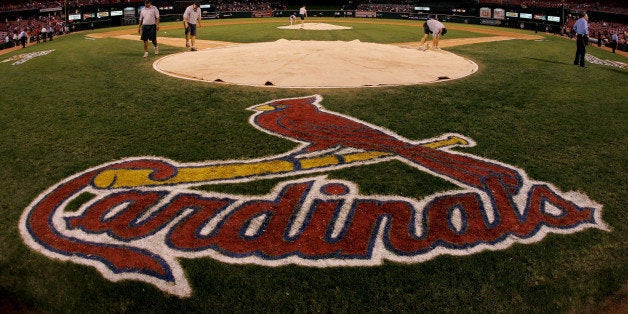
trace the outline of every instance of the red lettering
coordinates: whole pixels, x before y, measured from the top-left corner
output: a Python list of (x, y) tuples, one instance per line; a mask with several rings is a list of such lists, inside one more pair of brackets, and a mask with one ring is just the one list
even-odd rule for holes
[[(560, 196), (553, 191), (546, 185), (535, 185), (530, 189), (528, 203), (529, 210), (529, 214), (536, 213), (542, 217), (542, 221), (547, 225), (562, 228), (571, 228), (583, 223), (589, 222), (594, 223), (593, 213), (594, 209), (580, 207)], [(543, 211), (549, 204), (563, 211), (560, 215), (553, 215)]]
[(66, 201), (81, 194), (85, 188), (89, 186), (96, 175), (106, 169), (139, 167), (145, 169), (155, 169), (155, 174), (171, 174), (171, 166), (161, 161), (147, 160), (136, 160), (111, 165), (84, 173), (70, 180), (61, 183), (42, 197), (28, 209), (28, 217), (25, 223), (25, 227), (34, 241), (49, 251), (62, 256), (72, 257), (79, 256), (94, 261), (99, 261), (114, 272), (133, 272), (142, 273), (168, 281), (174, 280), (170, 267), (158, 256), (145, 250), (119, 245), (106, 244), (86, 241), (78, 238), (65, 236), (50, 222), (57, 211), (63, 211), (64, 207), (60, 206)]
[[(574, 229), (581, 224), (600, 225), (599, 217), (594, 217), (595, 208), (582, 207), (560, 195), (547, 185), (531, 185), (522, 192), (527, 194), (526, 204), (516, 203), (512, 191), (498, 176), (487, 176), (482, 180), (483, 191), (460, 191), (436, 196), (423, 205), (405, 198), (359, 198), (349, 184), (322, 179), (288, 182), (278, 191), (260, 199), (217, 196), (212, 193), (195, 192), (168, 187), (138, 190), (115, 190), (110, 194), (98, 190), (95, 200), (73, 215), (66, 213), (66, 227), (76, 233), (69, 237), (51, 221), (64, 217), (64, 204), (89, 190), (90, 183), (101, 170), (124, 166), (145, 168), (155, 162), (132, 161), (108, 166), (79, 175), (56, 186), (31, 205), (25, 220), (24, 229), (39, 246), (55, 254), (105, 264), (111, 271), (102, 273), (117, 278), (118, 274), (133, 273), (171, 282), (177, 281), (172, 269), (182, 273), (176, 259), (192, 252), (199, 256), (206, 255), (218, 257), (241, 258), (251, 257), (254, 263), (289, 263), (301, 259), (315, 265), (337, 265), (339, 260), (370, 264), (380, 262), (380, 258), (400, 259), (428, 255), (435, 249), (466, 250), (470, 253), (481, 244), (491, 245), (544, 235), (552, 229)], [(156, 165), (155, 177), (165, 178), (172, 173), (165, 163)], [(96, 234), (106, 234), (114, 239), (102, 243), (86, 240)], [(386, 251), (374, 254), (374, 245), (380, 241)], [(153, 236), (150, 248), (140, 241)], [(83, 240), (75, 235), (79, 231), (87, 235)], [(163, 243), (153, 241), (164, 234)], [(124, 245), (116, 244), (116, 240), (125, 241)]]
[[(215, 236), (211, 241), (225, 253), (237, 255), (248, 255), (256, 253), (266, 256), (273, 257), (284, 255), (290, 248), (286, 239), (292, 220), (293, 214), (299, 211), (310, 187), (311, 182), (290, 185), (285, 188), (276, 200), (270, 201), (255, 201), (249, 202), (240, 207), (227, 217)], [(269, 215), (268, 221), (258, 237), (246, 240), (243, 236), (243, 228), (249, 220), (260, 215)]]
[[(70, 228), (79, 228), (89, 233), (101, 233), (106, 232), (115, 237), (120, 239), (127, 240), (144, 237), (158, 229), (176, 213), (162, 210), (147, 219), (139, 221), (142, 215), (164, 197), (165, 192), (150, 192), (130, 191), (128, 192), (113, 194), (96, 202), (90, 206), (78, 217), (72, 217), (67, 219)], [(124, 205), (124, 209), (119, 209), (117, 213), (113, 213), (111, 217), (106, 216), (114, 210)]]
[[(498, 223), (495, 227), (491, 229), (493, 239), (487, 239), (485, 235), (483, 241), (495, 241), (501, 236), (507, 234), (511, 234), (519, 237), (526, 238), (533, 236), (540, 227), (541, 224), (554, 227), (563, 228), (572, 227), (578, 224), (591, 220), (591, 209), (587, 208), (581, 208), (552, 191), (547, 185), (535, 185), (531, 187), (528, 193), (528, 199), (522, 214), (519, 213), (516, 205), (506, 187), (503, 186), (497, 178), (489, 177), (486, 181), (489, 188), (487, 189), (488, 195), (492, 198), (497, 214)], [(551, 204), (563, 212), (562, 217), (556, 217), (543, 211), (544, 206)], [(478, 236), (482, 237), (482, 233)]]
[(166, 238), (168, 245), (178, 250), (191, 251), (198, 251), (210, 247), (214, 244), (213, 239), (215, 231), (206, 237), (200, 234), (202, 228), (206, 226), (211, 219), (231, 204), (233, 200), (225, 198), (221, 199), (213, 198), (205, 198), (194, 195), (181, 195), (174, 199), (168, 207), (173, 211), (179, 212), (186, 208), (195, 210), (190, 216), (175, 226)]

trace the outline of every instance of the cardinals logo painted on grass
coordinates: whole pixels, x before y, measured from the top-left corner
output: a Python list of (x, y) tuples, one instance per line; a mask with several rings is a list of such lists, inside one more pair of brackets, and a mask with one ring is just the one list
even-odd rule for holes
[(48, 54), (54, 51), (56, 49), (50, 49), (52, 50), (47, 50), (16, 55), (10, 58), (5, 59), (1, 61), (2, 63), (9, 62), (13, 61), (12, 65), (19, 65), (24, 63), (36, 57), (43, 56)]
[[(277, 266), (292, 264), (315, 267), (364, 266), (380, 265), (385, 260), (407, 263), (423, 262), (441, 254), (466, 255), (485, 250), (502, 250), (516, 243), (538, 242), (548, 233), (573, 233), (589, 228), (609, 229), (601, 219), (601, 206), (578, 192), (562, 192), (549, 183), (530, 180), (523, 170), (503, 163), (456, 151), (451, 148), (476, 145), (473, 141), (459, 134), (449, 134), (422, 141), (409, 140), (390, 131), (347, 116), (326, 110), (321, 105), (322, 97), (316, 96), (276, 100), (249, 108), (255, 112), (249, 122), (261, 131), (300, 143), (299, 148), (286, 153), (254, 160), (213, 161), (200, 163), (180, 163), (162, 158), (130, 158), (94, 167), (65, 179), (41, 194), (25, 210), (20, 221), (20, 231), (25, 242), (34, 249), (50, 257), (95, 267), (109, 280), (141, 280), (183, 298), (193, 293), (179, 261), (183, 258), (209, 257), (226, 263)], [(395, 195), (363, 195), (355, 183), (343, 180), (329, 179), (323, 173), (341, 168), (362, 166), (395, 159), (455, 184), (460, 188), (419, 199)], [(203, 191), (193, 188), (215, 184), (233, 184), (269, 178), (285, 178), (306, 174), (304, 178), (283, 181), (265, 195), (240, 195)]]

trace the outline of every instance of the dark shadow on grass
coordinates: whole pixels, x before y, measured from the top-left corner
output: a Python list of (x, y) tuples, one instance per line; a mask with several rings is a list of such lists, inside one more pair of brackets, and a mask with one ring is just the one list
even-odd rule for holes
[(626, 70), (614, 67), (610, 67), (610, 70), (619, 74), (628, 75), (628, 70)]
[(523, 57), (526, 59), (534, 60), (535, 61), (539, 61), (547, 63), (562, 64), (569, 64), (571, 63), (567, 63), (560, 61), (549, 60), (537, 58), (527, 57)]
[(25, 301), (18, 295), (14, 292), (3, 289), (5, 288), (0, 288), (0, 313), (39, 313), (36, 307), (30, 304)]

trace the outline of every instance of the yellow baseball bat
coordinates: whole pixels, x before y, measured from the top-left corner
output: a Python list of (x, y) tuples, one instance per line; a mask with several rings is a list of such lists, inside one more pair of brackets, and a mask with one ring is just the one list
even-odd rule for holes
[[(247, 162), (236, 162), (224, 164), (179, 167), (173, 177), (163, 180), (154, 180), (149, 178), (154, 169), (107, 169), (98, 174), (93, 181), (93, 186), (100, 189), (123, 188), (128, 188), (146, 186), (175, 185), (236, 179), (279, 174), (292, 172), (296, 175), (302, 172), (315, 170), (322, 171), (330, 167), (361, 162), (367, 162), (392, 157), (393, 154), (386, 152), (354, 152), (356, 153), (331, 154), (322, 156), (298, 158), (291, 160), (280, 158), (263, 161)], [(447, 138), (426, 143), (420, 145), (435, 149), (454, 145), (463, 146), (470, 144), (464, 139), (457, 136), (451, 136)]]

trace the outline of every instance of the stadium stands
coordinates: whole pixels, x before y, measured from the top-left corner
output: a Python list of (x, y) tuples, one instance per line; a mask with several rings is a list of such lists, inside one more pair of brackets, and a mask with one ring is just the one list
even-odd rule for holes
[(575, 0), (567, 1), (531, 1), (509, 0), (479, 0), (477, 4), (484, 5), (501, 5), (518, 6), (524, 8), (534, 7), (543, 8), (561, 8), (564, 4), (564, 8), (569, 10), (584, 11), (594, 11), (625, 14), (628, 13), (628, 2), (624, 1), (573, 1)]

